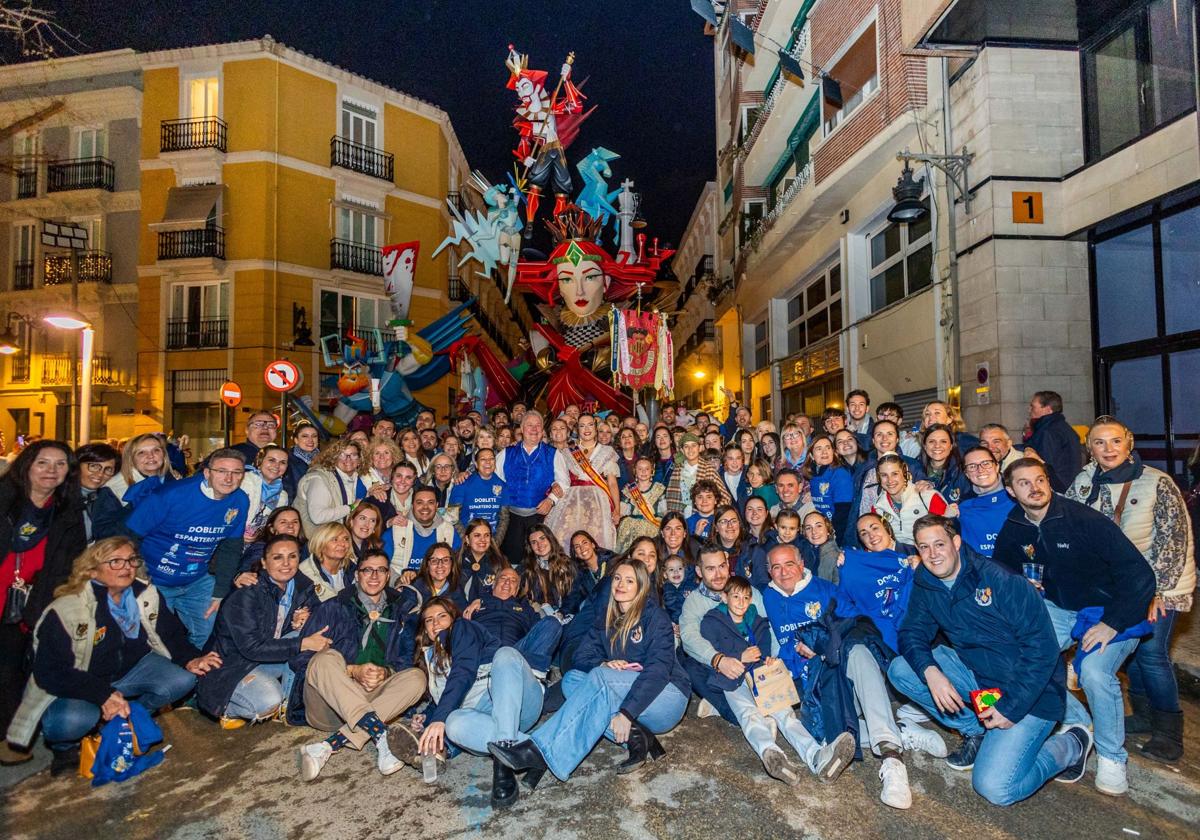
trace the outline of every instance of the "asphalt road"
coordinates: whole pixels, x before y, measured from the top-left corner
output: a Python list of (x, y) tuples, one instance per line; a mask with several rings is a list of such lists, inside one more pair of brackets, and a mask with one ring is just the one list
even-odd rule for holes
[(1130, 795), (1113, 799), (1094, 790), (1091, 773), (1078, 785), (1051, 783), (1031, 799), (1005, 810), (989, 805), (972, 791), (969, 774), (952, 771), (940, 760), (920, 755), (908, 758), (915, 805), (903, 813), (880, 804), (877, 760), (854, 764), (834, 785), (824, 786), (809, 777), (795, 789), (769, 779), (737, 730), (716, 718), (688, 718), (663, 740), (668, 757), (629, 776), (616, 776), (610, 769), (624, 753), (603, 742), (565, 785), (550, 779), (511, 809), (494, 814), (490, 806), (491, 762), (464, 754), (454, 759), (436, 784), (429, 785), (407, 768), (385, 779), (376, 772), (372, 750), (334, 755), (317, 782), (302, 784), (296, 776), (295, 748), (315, 735), (311, 730), (266, 724), (227, 733), (193, 711), (172, 711), (160, 719), (171, 748), (163, 764), (131, 782), (94, 789), (77, 777), (50, 778), (43, 749), (34, 763), (0, 772), (0, 836), (16, 838), (119, 838), (123, 840), (227, 838), (483, 837), (626, 838), (831, 838), (1074, 838), (1193, 837), (1200, 818), (1200, 706), (1190, 701), (1184, 708), (1190, 736), (1184, 761), (1172, 768), (1133, 758)]

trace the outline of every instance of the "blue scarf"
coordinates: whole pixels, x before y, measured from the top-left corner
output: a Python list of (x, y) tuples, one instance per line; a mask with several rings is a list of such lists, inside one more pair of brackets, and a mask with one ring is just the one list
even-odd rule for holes
[(1106, 472), (1097, 465), (1092, 477), (1091, 487), (1086, 502), (1089, 506), (1093, 505), (1099, 496), (1101, 485), (1106, 484), (1124, 484), (1140, 478), (1144, 471), (1144, 466), (1138, 453), (1133, 452), (1128, 460)]
[[(278, 603), (275, 633), (275, 638), (280, 638), (283, 631), (283, 627), (291, 608), (293, 600), (296, 582), (294, 577), (288, 581)], [(278, 585), (272, 580), (271, 583), (276, 586)]]
[(140, 633), (140, 613), (137, 600), (132, 591), (132, 587), (128, 587), (122, 592), (120, 602), (114, 602), (109, 595), (108, 606), (110, 613), (116, 621), (125, 637), (129, 639), (135, 639)]
[(308, 465), (312, 465), (311, 464), (318, 452), (318, 450), (307, 452), (301, 449), (297, 446), (293, 446), (291, 453), (293, 455)]
[(282, 491), (282, 477), (271, 482), (267, 482), (264, 477), (262, 482), (261, 499), (261, 507), (264, 509), (273, 509), (279, 498)]

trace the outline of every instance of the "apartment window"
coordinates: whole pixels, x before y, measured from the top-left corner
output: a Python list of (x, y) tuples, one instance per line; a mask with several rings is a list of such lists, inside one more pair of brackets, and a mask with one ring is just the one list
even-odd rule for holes
[(378, 228), (380, 219), (366, 210), (361, 210), (344, 207), (340, 207), (338, 211), (338, 238), (358, 245), (375, 246), (379, 243), (380, 239)]
[[(931, 285), (932, 281), (933, 254), (931, 236), (931, 215), (927, 212), (922, 219), (911, 224), (889, 223), (868, 238), (870, 271), (870, 293), (871, 311), (876, 311)], [(924, 201), (927, 210), (929, 205), (927, 197)]]
[(217, 76), (188, 79), (187, 85), (187, 117), (193, 119), (215, 118), (219, 116), (219, 80)]
[(767, 318), (765, 314), (763, 319), (753, 325), (753, 369), (758, 370), (767, 366), (770, 360), (769, 333)]
[(386, 299), (344, 293), (334, 290), (322, 290), (320, 297), (320, 332), (322, 336), (333, 334), (344, 337), (347, 333), (364, 334), (375, 329), (384, 327), (391, 316), (389, 304)]
[(14, 156), (13, 167), (15, 176), (16, 198), (20, 199), (36, 197), (37, 193), (38, 171), (38, 157), (40, 150), (40, 135), (36, 132), (28, 132), (17, 135), (14, 139)]
[(822, 101), (822, 116), (825, 134), (829, 134), (863, 104), (878, 88), (876, 24), (873, 20), (828, 70), (828, 75), (839, 83), (843, 101), (840, 107), (825, 100)]
[(32, 222), (13, 225), (13, 263), (12, 290), (25, 290), (32, 289), (34, 284), (34, 267), (36, 235), (36, 227)]
[(93, 158), (106, 157), (106, 132), (104, 128), (76, 128), (73, 139), (73, 158)]
[(1196, 107), (1193, 64), (1192, 0), (1143, 0), (1110, 29), (1082, 48), (1084, 114), (1088, 161), (1101, 157)]
[(741, 238), (743, 242), (755, 232), (761, 223), (766, 213), (766, 201), (762, 199), (744, 201), (741, 219)]
[(17, 353), (10, 355), (9, 381), (13, 383), (26, 383), (30, 382), (31, 361), (33, 346), (33, 336), (29, 323), (22, 318), (10, 317), (9, 322), (10, 329), (16, 338), (16, 345), (19, 349)]
[(376, 148), (377, 122), (377, 113), (375, 109), (343, 99), (341, 115), (341, 136), (355, 143), (372, 148)]
[(787, 300), (786, 310), (787, 324), (787, 355), (796, 354), (809, 345), (838, 333), (842, 327), (842, 306), (841, 265), (833, 265), (799, 287)]
[(175, 284), (171, 289), (167, 344), (167, 349), (225, 347), (228, 343), (229, 284), (225, 280), (201, 283)]
[(762, 111), (762, 104), (742, 104), (740, 111), (740, 116), (738, 134), (738, 145), (743, 144), (750, 134)]

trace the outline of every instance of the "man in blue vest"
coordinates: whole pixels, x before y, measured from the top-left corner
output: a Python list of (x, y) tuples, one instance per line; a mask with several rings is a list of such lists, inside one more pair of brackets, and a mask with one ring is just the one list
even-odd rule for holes
[(565, 454), (544, 442), (544, 421), (541, 414), (532, 409), (524, 412), (520, 427), (521, 439), (498, 454), (495, 473), (505, 485), (505, 503), (509, 511), (508, 527), (502, 542), (502, 550), (512, 566), (518, 568), (522, 565), (528, 533), (533, 526), (541, 523), (569, 485), (569, 469)]

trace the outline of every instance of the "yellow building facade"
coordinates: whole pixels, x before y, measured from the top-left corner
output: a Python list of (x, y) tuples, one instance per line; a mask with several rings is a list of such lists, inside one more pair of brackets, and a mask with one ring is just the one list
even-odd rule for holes
[[(450, 228), (446, 196), (456, 197), (469, 169), (445, 111), (268, 39), (142, 54), (141, 221), (138, 255), (139, 296), (137, 342), (137, 401), (139, 426), (191, 436), (195, 458), (223, 441), (225, 417), (217, 389), (228, 379), (239, 384), (245, 397), (233, 420), (233, 438), (240, 439), (247, 411), (280, 406), (279, 396), (265, 387), (264, 370), (273, 359), (291, 359), (306, 378), (298, 393), (324, 404), (335, 394), (319, 382), (337, 369), (324, 367), (320, 350), (321, 335), (370, 334), (391, 318), (382, 275), (381, 245), (417, 240), (421, 243), (410, 314), (417, 329), (449, 311), (458, 277), (452, 249), (430, 258)], [(444, 380), (413, 395), (443, 417), (449, 409), (450, 384)]]

